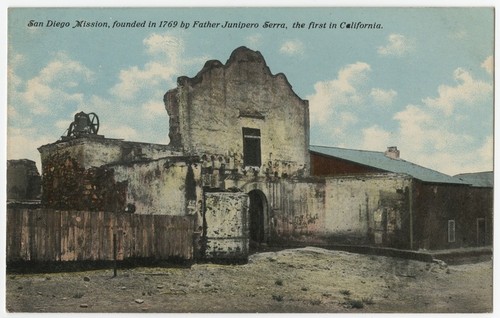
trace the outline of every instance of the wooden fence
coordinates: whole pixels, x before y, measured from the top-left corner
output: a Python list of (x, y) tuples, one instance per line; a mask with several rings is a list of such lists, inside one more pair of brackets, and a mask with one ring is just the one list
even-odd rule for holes
[(187, 216), (149, 215), (102, 212), (70, 211), (57, 211), (46, 209), (9, 209), (7, 211), (7, 232), (6, 242), (7, 262), (24, 261), (102, 261), (113, 260), (113, 234), (116, 234), (116, 244), (117, 260), (125, 260), (131, 258), (151, 258), (159, 260), (164, 260), (175, 258), (189, 260), (193, 259), (193, 246), (194, 218)]

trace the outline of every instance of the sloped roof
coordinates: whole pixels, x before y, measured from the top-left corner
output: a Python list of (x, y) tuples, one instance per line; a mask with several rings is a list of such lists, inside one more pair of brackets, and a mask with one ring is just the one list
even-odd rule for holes
[(389, 172), (406, 174), (424, 182), (456, 184), (470, 184), (463, 180), (441, 173), (437, 171), (420, 166), (402, 159), (393, 159), (388, 157), (382, 152), (359, 150), (339, 148), (335, 147), (317, 146), (310, 145), (309, 150), (312, 152), (349, 161), (359, 164), (375, 168)]
[(493, 171), (485, 171), (487, 172), (470, 173), (466, 173), (455, 175), (454, 177), (464, 181), (470, 184), (475, 187), (489, 187), (493, 188), (494, 184), (494, 175)]

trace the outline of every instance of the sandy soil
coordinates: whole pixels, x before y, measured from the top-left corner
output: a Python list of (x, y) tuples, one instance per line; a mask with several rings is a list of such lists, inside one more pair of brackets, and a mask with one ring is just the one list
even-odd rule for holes
[(6, 305), (9, 312), (224, 312), (307, 312), (311, 313), (326, 312), (332, 313), (341, 312), (355, 313), (360, 312), (450, 312), (454, 313), (489, 312), (493, 311), (492, 286), (493, 265), (491, 260), (478, 263), (449, 266), (443, 263), (428, 263), (388, 257), (363, 255), (313, 248), (304, 248), (254, 254), (245, 265), (196, 264), (188, 268), (154, 268), (144, 267), (120, 270), (114, 279), (112, 270), (100, 270), (70, 273), (6, 275)]

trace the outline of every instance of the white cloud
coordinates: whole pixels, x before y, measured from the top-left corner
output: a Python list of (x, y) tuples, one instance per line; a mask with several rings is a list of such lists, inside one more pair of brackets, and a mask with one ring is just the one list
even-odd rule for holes
[(395, 56), (399, 57), (404, 55), (414, 50), (415, 45), (413, 40), (409, 39), (404, 36), (400, 34), (390, 34), (388, 37), (388, 43), (384, 46), (379, 46), (377, 49), (378, 54), (384, 56)]
[(24, 129), (10, 127), (8, 128), (7, 149), (7, 159), (29, 159), (35, 161), (40, 172), (41, 170), (41, 161), (38, 153), (37, 148), (43, 145), (53, 142), (53, 136), (39, 134), (35, 128), (22, 128)]
[(160, 34), (154, 33), (149, 36), (143, 40), (147, 52), (152, 56), (156, 55), (162, 58), (166, 57), (171, 62), (175, 62), (179, 59), (180, 55), (184, 50), (184, 43), (182, 39), (178, 37), (168, 34)]
[(139, 97), (141, 91), (148, 90), (161, 84), (167, 85), (166, 83), (170, 82), (173, 76), (178, 73), (174, 66), (155, 62), (149, 62), (141, 69), (136, 66), (130, 67), (129, 69), (120, 71), (119, 77), (119, 81), (111, 90), (112, 95), (119, 99), (125, 100), (129, 100)]
[(24, 59), (24, 56), (20, 54), (12, 53), (11, 54), (12, 56), (9, 61), (9, 66), (7, 70), (8, 81), (9, 91), (16, 90), (16, 87), (20, 85), (22, 82), (21, 78), (17, 75), (15, 71), (18, 65), (21, 64)]
[(378, 105), (383, 106), (387, 106), (392, 104), (394, 99), (397, 95), (397, 92), (391, 89), (392, 90), (385, 90), (378, 88), (372, 88), (371, 93), (370, 91), (370, 96), (375, 104)]
[(125, 100), (129, 100), (140, 97), (145, 94), (147, 94), (155, 88), (162, 89), (163, 87), (174, 86), (173, 78), (179, 74), (183, 66), (187, 63), (182, 57), (184, 50), (184, 43), (182, 39), (169, 34), (160, 34), (154, 33), (143, 40), (146, 52), (150, 55), (151, 61), (147, 63), (142, 67), (134, 66), (128, 68), (120, 71), (118, 83), (110, 90), (111, 94), (120, 99)]
[(293, 56), (294, 55), (300, 55), (304, 53), (304, 47), (303, 43), (299, 40), (294, 39), (296, 40), (290, 40), (286, 41), (281, 45), (280, 49), (280, 53), (287, 55)]
[(58, 53), (55, 58), (51, 61), (34, 77), (26, 81), (26, 85), (23, 87), (17, 86), (17, 91), (13, 92), (17, 98), (16, 102), (23, 102), (28, 110), (34, 115), (47, 114), (59, 110), (69, 105), (81, 105), (83, 102), (83, 94), (76, 92), (69, 92), (69, 89), (79, 85), (79, 83), (87, 83), (91, 81), (93, 76), (93, 72), (79, 62), (71, 59), (65, 53)]
[(331, 117), (337, 107), (346, 106), (351, 107), (360, 104), (364, 99), (363, 95), (359, 93), (358, 89), (366, 82), (369, 73), (371, 69), (367, 63), (362, 62), (358, 62), (346, 66), (339, 71), (336, 80), (318, 82), (314, 85), (315, 93), (306, 97), (309, 101), (311, 122), (320, 124), (324, 124), (333, 120)]
[(493, 159), (493, 136), (488, 137), (484, 140), (479, 139), (479, 135), (471, 135), (471, 131), (462, 127), (458, 122), (466, 122), (473, 123), (479, 127), (487, 127), (493, 118), (486, 117), (493, 113), (493, 105), (491, 105), (491, 113), (488, 109), (489, 101), (492, 97), (492, 84), (476, 80), (467, 72), (460, 68), (454, 71), (454, 77), (458, 84), (456, 86), (440, 85), (438, 89), (439, 96), (435, 98), (424, 98), (422, 105), (409, 105), (403, 110), (395, 114), (393, 118), (400, 124), (396, 143), (403, 146), (408, 145), (401, 153), (401, 157), (439, 171), (452, 175), (460, 173), (491, 170)]
[(247, 36), (245, 39), (245, 43), (250, 47), (259, 47), (262, 41), (262, 35), (260, 34), (252, 34), (254, 35)]
[(439, 109), (449, 116), (453, 113), (455, 108), (462, 105), (471, 106), (478, 102), (484, 101), (492, 92), (493, 89), (492, 84), (477, 80), (472, 77), (471, 74), (461, 68), (459, 68), (454, 71), (454, 78), (457, 83), (457, 86), (439, 85), (438, 90), (439, 96), (435, 98), (427, 98), (423, 99), (423, 103), (428, 106), (437, 108)]
[(494, 67), (494, 63), (493, 56), (490, 56), (485, 59), (485, 60), (481, 65), (482, 68), (486, 70), (487, 73), (492, 74), (493, 74)]
[[(176, 87), (176, 77), (182, 74), (186, 66), (193, 64), (202, 64), (208, 59), (205, 55), (197, 58), (186, 58), (184, 55), (185, 46), (182, 38), (166, 33), (162, 34), (153, 33), (143, 40), (146, 52), (150, 57), (150, 61), (141, 66), (136, 65), (120, 71), (117, 83), (109, 91), (114, 98), (118, 98), (122, 102), (126, 101), (130, 103), (141, 104), (148, 100), (158, 92), (163, 92), (167, 87)], [(158, 100), (161, 102), (162, 98), (161, 95)]]
[(362, 130), (362, 139), (361, 148), (366, 150), (379, 151), (383, 151), (389, 146), (393, 144), (393, 140), (391, 133), (385, 130), (377, 125), (373, 125), (373, 126), (366, 128)]
[(154, 99), (147, 102), (142, 105), (142, 109), (145, 117), (150, 119), (154, 118), (158, 116), (165, 115), (166, 113), (165, 105), (161, 102), (161, 100)]

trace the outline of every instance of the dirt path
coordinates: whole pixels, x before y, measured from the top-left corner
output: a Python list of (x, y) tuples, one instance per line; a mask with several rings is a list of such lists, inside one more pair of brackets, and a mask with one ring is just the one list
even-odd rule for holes
[(6, 304), (8, 311), (17, 312), (312, 312), (492, 312), (492, 261), (462, 265), (433, 264), (387, 257), (363, 255), (312, 248), (304, 248), (251, 255), (248, 265), (236, 265), (195, 264), (190, 268), (138, 268), (118, 271), (118, 277), (112, 278), (112, 270), (100, 270), (72, 273), (8, 275), (6, 281)]

